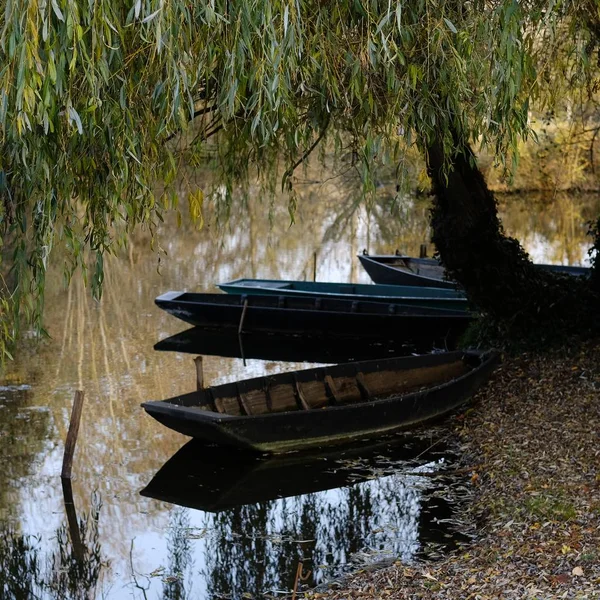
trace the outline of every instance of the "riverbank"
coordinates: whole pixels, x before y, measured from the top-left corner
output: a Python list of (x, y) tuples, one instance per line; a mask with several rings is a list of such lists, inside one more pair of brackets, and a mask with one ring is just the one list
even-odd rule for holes
[(438, 598), (443, 599), (549, 598), (600, 599), (600, 346), (587, 346), (582, 349), (565, 351), (559, 355), (507, 357), (486, 388), (479, 393), (472, 408), (455, 418), (451, 426), (460, 445), (466, 474), (462, 483), (472, 488), (472, 498), (465, 519), (475, 526), (476, 534), (473, 542), (441, 560), (408, 565), (397, 564), (378, 570), (360, 572), (328, 589), (307, 593), (306, 598), (324, 600)]

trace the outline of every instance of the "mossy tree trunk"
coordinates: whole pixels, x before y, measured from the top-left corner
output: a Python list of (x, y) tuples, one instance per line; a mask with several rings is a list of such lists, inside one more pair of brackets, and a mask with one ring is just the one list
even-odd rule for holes
[(593, 236), (594, 240), (591, 250), (594, 251), (592, 261), (591, 285), (596, 292), (600, 294), (600, 216), (595, 223), (591, 224), (589, 233)]
[(473, 153), (468, 146), (456, 152), (449, 167), (445, 162), (441, 143), (433, 142), (426, 149), (428, 173), (432, 181), (434, 196), (431, 218), (432, 238), (449, 276), (461, 284), (474, 305), (517, 335), (529, 335), (531, 328), (536, 328), (535, 337), (544, 339), (559, 332), (587, 332), (598, 327), (598, 320), (594, 315), (599, 303), (588, 280), (549, 272), (534, 265), (518, 241), (505, 235), (498, 214), (496, 201), (477, 166)]

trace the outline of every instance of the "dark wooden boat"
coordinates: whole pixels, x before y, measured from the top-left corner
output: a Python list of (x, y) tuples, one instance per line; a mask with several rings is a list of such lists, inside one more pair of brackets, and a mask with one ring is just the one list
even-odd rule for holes
[[(451, 280), (446, 279), (444, 269), (437, 260), (430, 258), (416, 258), (400, 255), (377, 255), (359, 254), (358, 258), (372, 280), (377, 284), (423, 287), (437, 287), (457, 289), (459, 284)], [(538, 268), (574, 276), (589, 276), (589, 268), (576, 266), (538, 264)]]
[(399, 305), (401, 304), (341, 300), (334, 298), (291, 297), (283, 296), (250, 296), (226, 294), (200, 294), (181, 292), (169, 292), (156, 298), (156, 304), (171, 314), (196, 326), (233, 332), (293, 334), (308, 337), (326, 338), (330, 336), (351, 337), (362, 337), (370, 339), (394, 339), (398, 344), (405, 343), (427, 348), (452, 346), (471, 321), (473, 316), (465, 312)]
[(155, 350), (246, 359), (257, 359), (275, 361), (325, 363), (337, 363), (409, 355), (418, 352), (424, 353), (433, 350), (435, 345), (419, 340), (414, 343), (404, 343), (393, 338), (374, 339), (364, 337), (331, 336), (317, 339), (311, 336), (259, 333), (246, 333), (240, 336), (234, 331), (215, 330), (195, 327), (164, 339), (153, 346)]
[(466, 401), (488, 377), (498, 361), (498, 353), (469, 351), (358, 362), (278, 374), (221, 385), (159, 401), (147, 402), (142, 405), (147, 412), (164, 425), (191, 437), (218, 444), (275, 453), (325, 446), (374, 437), (417, 426), (447, 413)]
[(377, 255), (359, 254), (358, 258), (372, 280), (377, 284), (423, 287), (431, 287), (435, 286), (448, 289), (457, 289), (457, 283), (444, 279), (444, 269), (437, 260), (428, 258), (415, 258), (398, 255)]
[(219, 288), (228, 293), (241, 294), (247, 294), (298, 296), (312, 296), (324, 298), (336, 298), (357, 301), (375, 301), (388, 303), (393, 302), (407, 305), (456, 310), (468, 310), (468, 302), (463, 292), (440, 287), (423, 287), (391, 285), (315, 282), (287, 280), (240, 279), (218, 285)]
[(207, 445), (195, 440), (189, 441), (163, 465), (140, 494), (154, 499), (208, 512), (218, 512), (236, 507), (344, 487), (372, 478), (374, 472), (387, 474), (398, 471), (401, 463), (408, 470), (439, 458), (440, 454), (432, 452), (430, 439), (404, 436), (381, 441), (334, 448), (316, 453), (291, 453), (276, 455), (258, 455), (234, 448)]

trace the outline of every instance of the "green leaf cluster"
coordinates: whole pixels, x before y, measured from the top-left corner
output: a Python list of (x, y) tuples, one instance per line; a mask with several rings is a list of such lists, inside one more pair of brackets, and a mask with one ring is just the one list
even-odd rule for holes
[[(460, 141), (479, 140), (504, 159), (528, 133), (529, 102), (543, 92), (539, 74), (551, 79), (559, 76), (545, 60), (549, 47), (568, 57), (571, 72), (583, 73), (594, 48), (593, 26), (600, 18), (593, 1), (439, 0), (241, 0), (0, 0), (0, 237), (6, 282), (2, 291), (2, 318), (19, 315), (40, 326), (45, 275), (51, 255), (63, 256), (66, 280), (79, 268), (97, 296), (101, 293), (104, 252), (110, 252), (139, 223), (154, 229), (165, 209), (177, 206), (176, 176), (183, 166), (210, 162), (222, 193), (210, 197), (229, 205), (232, 189), (257, 176), (264, 189), (273, 193), (283, 175), (285, 187), (293, 189), (293, 172), (319, 143), (340, 155), (349, 153), (361, 172), (365, 196), (375, 192), (371, 169), (375, 161), (395, 161), (415, 142), (420, 146), (441, 135), (448, 157)], [(190, 211), (201, 223), (203, 193), (190, 190)], [(12, 325), (0, 329), (0, 349), (13, 333)]]

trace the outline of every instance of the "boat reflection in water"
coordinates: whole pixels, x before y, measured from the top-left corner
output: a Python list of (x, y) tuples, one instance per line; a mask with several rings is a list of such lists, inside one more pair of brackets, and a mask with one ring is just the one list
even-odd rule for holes
[(410, 561), (431, 543), (447, 547), (454, 544), (458, 538), (446, 525), (452, 508), (438, 493), (436, 479), (418, 473), (431, 473), (442, 468), (444, 457), (437, 444), (435, 453), (430, 450), (431, 441), (398, 436), (383, 442), (312, 455), (290, 454), (273, 457), (255, 457), (228, 449), (205, 446), (195, 441), (189, 442), (162, 467), (141, 494), (152, 498), (205, 512), (203, 527), (194, 535), (204, 547), (202, 571), (207, 598), (228, 598), (257, 597), (292, 590), (298, 563), (311, 573), (303, 585), (312, 586), (357, 565), (388, 560)]
[(316, 340), (310, 337), (275, 334), (245, 333), (239, 336), (234, 333), (195, 327), (164, 339), (155, 344), (154, 349), (161, 351), (172, 351), (196, 354), (237, 358), (272, 360), (290, 362), (335, 363), (410, 355), (419, 349), (423, 351), (432, 351), (431, 345), (425, 349), (392, 340), (368, 340), (363, 337), (329, 337), (325, 340)]

